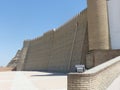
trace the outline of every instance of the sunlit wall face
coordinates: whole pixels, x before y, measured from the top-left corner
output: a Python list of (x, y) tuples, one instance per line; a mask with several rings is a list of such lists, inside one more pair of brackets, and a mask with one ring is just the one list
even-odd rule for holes
[(109, 23), (110, 33), (111, 43), (112, 49), (120, 49), (120, 0), (107, 0), (108, 8)]

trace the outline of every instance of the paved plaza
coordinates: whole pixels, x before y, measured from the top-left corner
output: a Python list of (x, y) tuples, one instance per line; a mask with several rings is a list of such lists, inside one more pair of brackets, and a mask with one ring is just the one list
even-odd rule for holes
[(120, 90), (120, 76), (116, 78), (108, 88), (107, 90)]
[(53, 73), (37, 72), (23, 72), (17, 71), (19, 72), (0, 72), (0, 90), (67, 90), (67, 75), (58, 73)]
[[(28, 71), (18, 71), (14, 72), (8, 71), (10, 72), (0, 72), (0, 90), (67, 90), (67, 75), (59, 73), (48, 73), (44, 72)], [(120, 90), (120, 76), (116, 78), (113, 82), (108, 88), (107, 90)]]

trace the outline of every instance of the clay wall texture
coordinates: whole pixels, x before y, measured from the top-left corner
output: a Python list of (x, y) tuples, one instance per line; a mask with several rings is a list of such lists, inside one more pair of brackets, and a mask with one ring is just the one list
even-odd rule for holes
[[(106, 90), (116, 77), (117, 78), (120, 74), (120, 68), (119, 70), (120, 62), (120, 57), (116, 57), (118, 58), (115, 58), (105, 63), (91, 69), (83, 73), (70, 73), (68, 76), (68, 90)], [(114, 70), (114, 74), (113, 72)]]
[(20, 58), (21, 54), (21, 50), (18, 50), (14, 58), (8, 63), (7, 67), (10, 68), (16, 68), (19, 60), (18, 59)]
[[(86, 54), (88, 51), (87, 31), (87, 10), (85, 10), (83, 11), (68, 22), (60, 27), (54, 31), (55, 30), (52, 30), (44, 34), (44, 35), (33, 40), (30, 40), (29, 42), (29, 46), (27, 47), (26, 56), (25, 54), (24, 60), (19, 61), (25, 64), (22, 64), (22, 68), (21, 70), (38, 70), (51, 71), (66, 72), (73, 71), (75, 70), (74, 66), (77, 64), (85, 64), (85, 60)], [(26, 49), (24, 48), (23, 47), (23, 51), (24, 53)], [(21, 63), (20, 62), (19, 66), (21, 65)]]
[(111, 59), (116, 57), (120, 55), (120, 50), (119, 49), (117, 50), (99, 50), (89, 51), (89, 52), (86, 56), (86, 66), (87, 68), (91, 68), (103, 63), (109, 61)]
[(25, 41), (17, 64), (17, 70), (36, 70), (51, 71), (66, 72), (70, 72), (75, 71), (75, 65), (78, 64), (83, 64), (88, 68), (90, 68), (96, 66), (105, 62), (119, 55), (120, 51), (120, 50), (111, 50), (109, 31), (108, 24), (109, 21), (108, 16), (107, 6), (109, 1), (103, 0), (88, 0), (88, 8), (84, 10), (79, 14), (63, 25), (55, 30), (51, 30), (47, 32), (42, 36), (34, 39)]
[(109, 35), (108, 24), (108, 20), (107, 7), (107, 3), (106, 1), (108, 0), (87, 0), (88, 4), (88, 30), (89, 46), (89, 50), (102, 49), (110, 49)]
[(17, 65), (16, 70), (19, 71), (23, 70), (24, 64), (25, 66), (25, 60), (27, 56), (29, 46), (30, 42), (31, 41), (26, 40), (28, 41), (24, 41), (23, 48), (22, 47), (21, 52), (18, 59), (17, 63), (16, 67)]

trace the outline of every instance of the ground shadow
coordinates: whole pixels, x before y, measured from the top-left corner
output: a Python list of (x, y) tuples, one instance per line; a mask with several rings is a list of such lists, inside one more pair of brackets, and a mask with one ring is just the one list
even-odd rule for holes
[(53, 73), (49, 74), (39, 75), (31, 75), (31, 77), (42, 76), (67, 76), (67, 74), (61, 73)]

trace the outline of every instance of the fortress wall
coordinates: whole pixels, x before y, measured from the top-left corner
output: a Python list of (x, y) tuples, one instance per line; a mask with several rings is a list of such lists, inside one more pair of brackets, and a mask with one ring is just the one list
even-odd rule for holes
[[(84, 61), (86, 61), (81, 58), (82, 56), (82, 49), (81, 47), (83, 46), (84, 42), (85, 33), (83, 32), (86, 32), (86, 26), (87, 22), (86, 19), (87, 21), (86, 14), (87, 14), (86, 10), (82, 12), (66, 24), (65, 25), (61, 27), (57, 30), (56, 31), (54, 35), (54, 44), (53, 48), (54, 50), (52, 55), (54, 55), (52, 61), (53, 59), (52, 63), (54, 64), (48, 64), (51, 65), (53, 70), (57, 71), (58, 70), (63, 72), (74, 71), (74, 68), (72, 68), (76, 65), (74, 64), (79, 64)], [(58, 63), (60, 64), (57, 64)], [(54, 68), (55, 67), (57, 68)]]
[(87, 13), (87, 10), (85, 11), (79, 15), (77, 19), (78, 20), (77, 24), (78, 23), (77, 27), (76, 30), (77, 28), (76, 33), (76, 37), (74, 37), (75, 39), (74, 43), (72, 47), (73, 47), (73, 49), (70, 62), (70, 71), (75, 71), (75, 65), (78, 64), (85, 64), (86, 60), (85, 56), (86, 58), (86, 54), (88, 51), (88, 42), (87, 38), (88, 40), (87, 33), (88, 33), (87, 30), (87, 14), (84, 13)]
[(48, 68), (48, 63), (50, 59), (51, 50), (52, 46), (52, 40), (54, 31), (50, 31), (46, 33), (41, 37), (37, 39), (33, 40), (30, 42), (29, 51), (28, 51), (25, 65), (24, 70), (47, 70)]
[(24, 64), (25, 64), (25, 60), (27, 55), (30, 43), (30, 42), (31, 41), (27, 40), (25, 41), (24, 42), (23, 47), (20, 53), (20, 55), (18, 59), (17, 67), (17, 71), (19, 71), (23, 70)]
[(69, 61), (70, 56), (70, 52), (72, 45), (72, 41), (74, 36), (74, 32), (75, 24), (76, 20), (75, 19), (73, 20), (72, 21), (57, 29), (54, 34), (53, 45), (52, 52), (51, 61), (49, 63), (49, 70), (52, 71), (58, 71), (65, 72), (67, 69), (67, 65)]
[(106, 0), (87, 0), (88, 4), (88, 30), (89, 46), (89, 50), (102, 49), (110, 49), (109, 34), (108, 25), (108, 21), (107, 8), (107, 4)]
[[(75, 64), (79, 64), (81, 63), (85, 64), (85, 54), (82, 58), (83, 53), (84, 53), (89, 50), (85, 48), (89, 45), (83, 45), (86, 44), (87, 40), (86, 34), (87, 36), (87, 11), (85, 10), (71, 20), (59, 28), (54, 31), (50, 31), (44, 34), (43, 36), (30, 41), (30, 43), (29, 47), (25, 61), (24, 68), (23, 70), (40, 70), (64, 72), (66, 72), (70, 70), (73, 70), (73, 68)], [(86, 37), (86, 39), (84, 38)]]
[(14, 58), (8, 63), (7, 67), (17, 68), (16, 67), (20, 57), (21, 51), (22, 50), (18, 50)]
[(100, 65), (88, 70), (83, 73), (72, 73), (68, 74), (68, 90), (108, 90), (106, 89), (110, 86), (114, 79), (116, 79), (120, 74), (120, 68), (119, 70), (120, 62), (120, 57), (116, 57), (118, 58), (115, 58), (105, 63)]
[(88, 55), (87, 53), (86, 60), (86, 66), (87, 68), (91, 68), (101, 64), (107, 61), (120, 55), (120, 50), (93, 50), (95, 51), (90, 51)]

